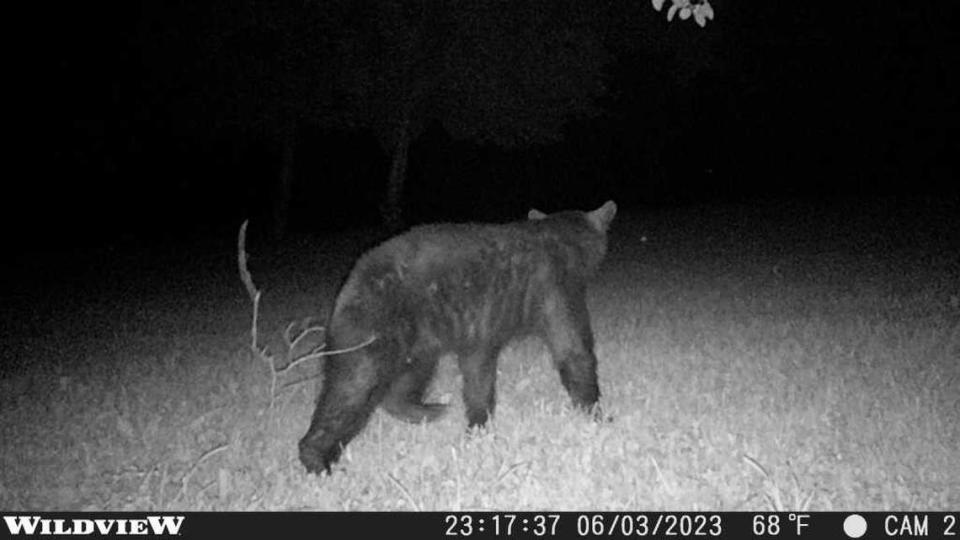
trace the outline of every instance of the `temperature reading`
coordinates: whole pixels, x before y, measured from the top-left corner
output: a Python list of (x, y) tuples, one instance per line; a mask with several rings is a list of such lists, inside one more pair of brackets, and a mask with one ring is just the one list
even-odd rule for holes
[(801, 536), (805, 528), (809, 527), (809, 522), (810, 514), (804, 514), (790, 513), (788, 514), (758, 514), (753, 517), (752, 529), (755, 536), (779, 536), (782, 531), (796, 536)]
[(754, 515), (753, 520), (752, 528), (754, 536), (777, 536), (780, 532), (780, 519), (778, 514), (770, 514), (768, 515)]

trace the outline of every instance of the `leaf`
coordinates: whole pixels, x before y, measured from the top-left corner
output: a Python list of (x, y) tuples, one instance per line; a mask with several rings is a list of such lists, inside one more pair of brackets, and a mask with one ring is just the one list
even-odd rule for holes
[(679, 7), (679, 5), (677, 4), (673, 4), (668, 11), (667, 18), (668, 22), (672, 20), (675, 14)]
[(712, 20), (714, 19), (714, 11), (711, 5), (705, 2), (701, 7), (701, 9), (704, 13), (705, 18)]
[(704, 27), (708, 19), (713, 21), (714, 13), (711, 5), (705, 2), (702, 4), (696, 5), (693, 9), (694, 17), (699, 26)]

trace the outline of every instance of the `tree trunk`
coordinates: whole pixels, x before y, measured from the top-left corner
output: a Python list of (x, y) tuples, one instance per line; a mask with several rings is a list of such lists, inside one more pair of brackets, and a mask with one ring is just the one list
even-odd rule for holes
[(294, 127), (291, 123), (281, 128), (280, 139), (280, 167), (278, 180), (272, 198), (272, 230), (274, 241), (282, 240), (287, 230), (294, 173), (294, 156), (296, 140)]
[(390, 232), (398, 232), (404, 225), (402, 211), (402, 204), (410, 140), (409, 119), (405, 118), (402, 124), (397, 130), (392, 150), (391, 165), (385, 193), (380, 211), (384, 224)]

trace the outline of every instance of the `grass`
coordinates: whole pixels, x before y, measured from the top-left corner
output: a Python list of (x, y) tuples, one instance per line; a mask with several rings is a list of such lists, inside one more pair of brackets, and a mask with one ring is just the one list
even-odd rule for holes
[[(249, 350), (249, 304), (237, 277), (229, 237), (214, 249), (154, 251), (164, 270), (135, 258), (114, 258), (111, 265), (15, 303), (17, 339), (3, 348), (5, 372), (0, 384), (0, 509), (426, 510), (439, 509), (555, 510), (954, 509), (960, 506), (960, 325), (960, 271), (932, 219), (913, 224), (907, 214), (834, 211), (811, 215), (805, 209), (728, 207), (649, 215), (637, 221), (622, 215), (614, 224), (611, 255), (590, 296), (600, 363), (602, 402), (613, 421), (599, 424), (571, 409), (542, 344), (528, 340), (511, 346), (501, 358), (497, 416), (485, 430), (466, 433), (455, 363), (445, 359), (433, 389), (434, 397), (451, 403), (452, 412), (435, 424), (410, 427), (378, 411), (330, 477), (307, 476), (296, 457), (296, 446), (312, 411), (317, 364), (308, 362), (281, 374), (271, 400), (272, 374)], [(310, 239), (270, 252), (251, 245), (253, 275), (262, 290), (261, 335), (275, 355), (282, 351), (281, 331), (289, 321), (322, 314), (359, 245), (330, 250), (331, 242)]]

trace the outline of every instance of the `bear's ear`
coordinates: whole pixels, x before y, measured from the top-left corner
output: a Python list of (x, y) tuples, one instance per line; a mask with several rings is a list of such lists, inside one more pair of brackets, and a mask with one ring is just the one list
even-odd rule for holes
[(615, 203), (611, 200), (610, 200), (596, 210), (587, 213), (586, 216), (588, 221), (593, 228), (599, 232), (606, 233), (616, 213), (617, 207)]
[(541, 220), (546, 218), (547, 214), (535, 209), (531, 209), (528, 213), (528, 220)]

